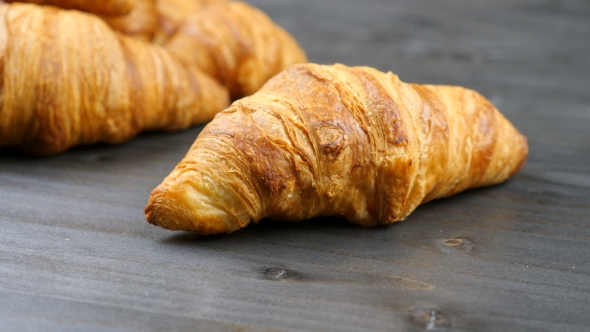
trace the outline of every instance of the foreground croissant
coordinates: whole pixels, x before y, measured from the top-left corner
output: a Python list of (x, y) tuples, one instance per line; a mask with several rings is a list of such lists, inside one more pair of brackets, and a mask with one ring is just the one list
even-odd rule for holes
[(2, 82), (0, 93), (0, 147), (10, 146), (35, 155), (49, 155), (61, 152), (73, 146), (98, 142), (120, 143), (136, 135), (143, 130), (178, 130), (210, 119), (229, 104), (228, 91), (196, 68), (182, 63), (162, 48), (113, 32), (99, 17), (81, 12), (28, 4), (0, 5), (0, 59)]
[(309, 64), (293, 66), (273, 78), (256, 94), (238, 101), (217, 116), (202, 132), (186, 156), (175, 169), (152, 193), (145, 211), (148, 222), (168, 229), (196, 231), (203, 234), (231, 232), (264, 218), (294, 221), (320, 216), (342, 216), (351, 222), (365, 226), (388, 224), (405, 218), (421, 203), (455, 194), (469, 188), (497, 184), (507, 179), (522, 167), (528, 151), (527, 140), (478, 92), (459, 87), (405, 84), (397, 76), (366, 67), (326, 66)]

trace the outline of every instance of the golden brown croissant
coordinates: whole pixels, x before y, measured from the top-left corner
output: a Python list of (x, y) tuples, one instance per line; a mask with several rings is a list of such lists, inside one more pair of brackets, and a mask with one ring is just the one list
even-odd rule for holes
[(133, 37), (147, 41), (151, 40), (157, 28), (157, 15), (154, 3), (154, 0), (110, 0), (106, 1), (78, 0), (10, 0), (9, 2), (19, 2), (32, 3), (42, 5), (50, 5), (57, 6), (64, 9), (77, 9), (100, 16), (104, 20), (114, 29)]
[(158, 17), (155, 6), (154, 0), (135, 0), (135, 4), (132, 11), (128, 14), (123, 16), (101, 16), (112, 28), (127, 35), (147, 41), (151, 41), (158, 27)]
[(263, 12), (243, 2), (219, 2), (207, 6), (195, 14), (188, 16), (183, 24), (165, 47), (177, 57), (187, 63), (196, 64), (204, 71), (217, 79), (228, 88), (233, 99), (254, 93), (271, 77), (292, 64), (306, 62), (306, 55), (294, 39), (287, 32), (277, 25)]
[(459, 87), (407, 84), (391, 73), (386, 74), (367, 67), (325, 66), (308, 64), (293, 66), (273, 78), (255, 95), (237, 101), (206, 126), (186, 156), (173, 171), (152, 193), (145, 211), (148, 222), (168, 229), (196, 231), (203, 234), (231, 232), (264, 218), (294, 221), (320, 216), (344, 216), (348, 221), (365, 226), (387, 224), (404, 219), (420, 204), (438, 198), (449, 196), (470, 188), (493, 185), (505, 180), (521, 168), (528, 152), (527, 141), (489, 101), (474, 91)]
[(10, 3), (15, 2), (23, 2), (32, 3), (40, 5), (51, 5), (60, 7), (66, 9), (76, 9), (96, 14), (96, 15), (115, 16), (122, 16), (130, 13), (135, 6), (137, 0), (103, 0), (99, 1), (85, 0), (5, 0), (4, 2)]
[(162, 48), (115, 33), (101, 19), (86, 13), (28, 4), (0, 5), (0, 66), (3, 79), (0, 94), (0, 147), (14, 147), (31, 154), (48, 155), (63, 151), (73, 146), (98, 142), (120, 143), (134, 136), (143, 130), (176, 130), (211, 119), (215, 113), (227, 107), (229, 98), (226, 89), (194, 67), (184, 65)]
[(158, 28), (153, 41), (157, 44), (164, 44), (178, 29), (189, 15), (196, 13), (203, 9), (206, 6), (218, 2), (224, 2), (227, 0), (156, 0), (156, 7), (158, 19)]

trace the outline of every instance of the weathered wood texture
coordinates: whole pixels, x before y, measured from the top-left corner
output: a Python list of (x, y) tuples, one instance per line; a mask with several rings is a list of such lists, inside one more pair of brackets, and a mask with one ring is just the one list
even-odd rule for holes
[(529, 139), (531, 151), (526, 167), (509, 182), (492, 188), (476, 190), (422, 206), (405, 221), (392, 226), (367, 229), (350, 225), (339, 219), (319, 219), (291, 224), (264, 222), (230, 235), (204, 237), (186, 233), (172, 233), (146, 224), (142, 213), (149, 193), (184, 155), (202, 127), (175, 134), (146, 134), (124, 145), (79, 148), (50, 159), (31, 159), (3, 150), (0, 156), (0, 330), (123, 331), (236, 330), (390, 331), (394, 330), (579, 331), (590, 329), (590, 2), (585, 0), (436, 0), (364, 1), (290, 0), (254, 0), (256, 4), (296, 36), (314, 62), (372, 66), (397, 73), (407, 82), (455, 84), (477, 89), (490, 98)]

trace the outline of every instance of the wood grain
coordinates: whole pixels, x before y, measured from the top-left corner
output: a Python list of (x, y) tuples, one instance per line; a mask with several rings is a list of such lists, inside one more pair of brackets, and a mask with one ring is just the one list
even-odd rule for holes
[(438, 0), (360, 1), (294, 0), (251, 0), (296, 36), (314, 62), (372, 66), (397, 73), (407, 82), (456, 84), (482, 91), (529, 139), (531, 154), (522, 171), (505, 185), (475, 190), (419, 207), (406, 221), (388, 227), (360, 228), (338, 219), (324, 218), (297, 223), (260, 222), (234, 234), (205, 237), (187, 233), (170, 233), (145, 223), (143, 211), (149, 193), (184, 155), (202, 127), (175, 134), (150, 133), (121, 146), (80, 147), (50, 159), (31, 159), (3, 149), (0, 156), (0, 330), (121, 331), (217, 331), (301, 330), (318, 331), (410, 331), (433, 330), (458, 331), (585, 331), (590, 325), (590, 124), (590, 2), (583, 0)]

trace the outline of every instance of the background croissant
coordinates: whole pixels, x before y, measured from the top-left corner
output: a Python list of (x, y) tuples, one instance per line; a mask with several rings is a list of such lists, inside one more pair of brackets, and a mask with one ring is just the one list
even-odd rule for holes
[(133, 9), (126, 15), (109, 16), (101, 15), (102, 19), (106, 21), (112, 28), (125, 34), (146, 41), (151, 41), (158, 29), (158, 16), (156, 11), (155, 0), (135, 0), (134, 2)]
[(143, 130), (178, 130), (209, 119), (228, 105), (228, 94), (224, 88), (193, 66), (182, 63), (161, 48), (114, 32), (100, 18), (86, 13), (30, 4), (0, 5), (0, 67), (3, 76), (0, 103), (0, 147), (6, 146), (15, 147), (31, 154), (46, 155), (61, 152), (72, 146), (99, 142), (118, 143), (125, 141)]
[(98, 15), (114, 29), (130, 36), (147, 41), (152, 39), (158, 27), (158, 17), (155, 6), (155, 0), (111, 0), (101, 1), (79, 0), (8, 0), (7, 3), (21, 2), (42, 5), (50, 5), (59, 7), (63, 9), (75, 9)]
[(221, 0), (120, 0), (101, 5), (85, 0), (21, 0), (21, 1), (56, 5), (65, 8), (77, 8), (96, 14), (106, 12), (105, 7), (131, 8), (128, 12), (111, 10), (111, 15), (100, 15), (112, 28), (125, 34), (163, 46), (183, 62), (197, 66), (203, 71), (215, 78), (230, 90), (231, 97), (235, 99), (254, 93), (269, 79), (290, 65), (307, 61), (305, 53), (291, 35), (276, 24), (263, 12), (246, 3)]
[(75, 9), (92, 13), (97, 15), (114, 16), (121, 16), (129, 14), (135, 7), (139, 0), (103, 0), (99, 1), (77, 0), (23, 0), (25, 1), (17, 0), (5, 0), (6, 3), (20, 2), (24, 2), (42, 5), (51, 5), (60, 7), (64, 9)]
[(229, 89), (231, 96), (235, 99), (254, 93), (271, 77), (293, 64), (302, 63), (307, 61), (305, 53), (290, 34), (274, 23), (266, 14), (254, 7), (243, 2), (228, 2), (220, 1), (204, 7), (197, 12), (189, 16), (185, 20), (168, 42), (164, 44), (165, 48), (184, 62), (197, 65), (203, 71), (214, 77)]
[(228, 0), (156, 0), (156, 7), (158, 22), (156, 34), (153, 41), (157, 44), (164, 44), (169, 41), (169, 38), (176, 33), (178, 29), (185, 21), (187, 17), (200, 11), (210, 4), (222, 2), (226, 2)]
[(234, 231), (266, 217), (288, 221), (295, 221), (320, 216), (342, 216), (351, 222), (366, 226), (392, 223), (405, 218), (421, 203), (455, 194), (466, 189), (496, 184), (505, 180), (521, 168), (528, 152), (527, 141), (495, 107), (477, 92), (459, 87), (407, 84), (400, 81), (397, 76), (366, 67), (326, 66), (308, 64), (294, 66), (270, 80), (258, 93), (236, 102), (206, 126), (186, 156), (166, 179), (152, 193), (145, 211), (148, 222), (173, 230), (188, 230), (206, 234)]

